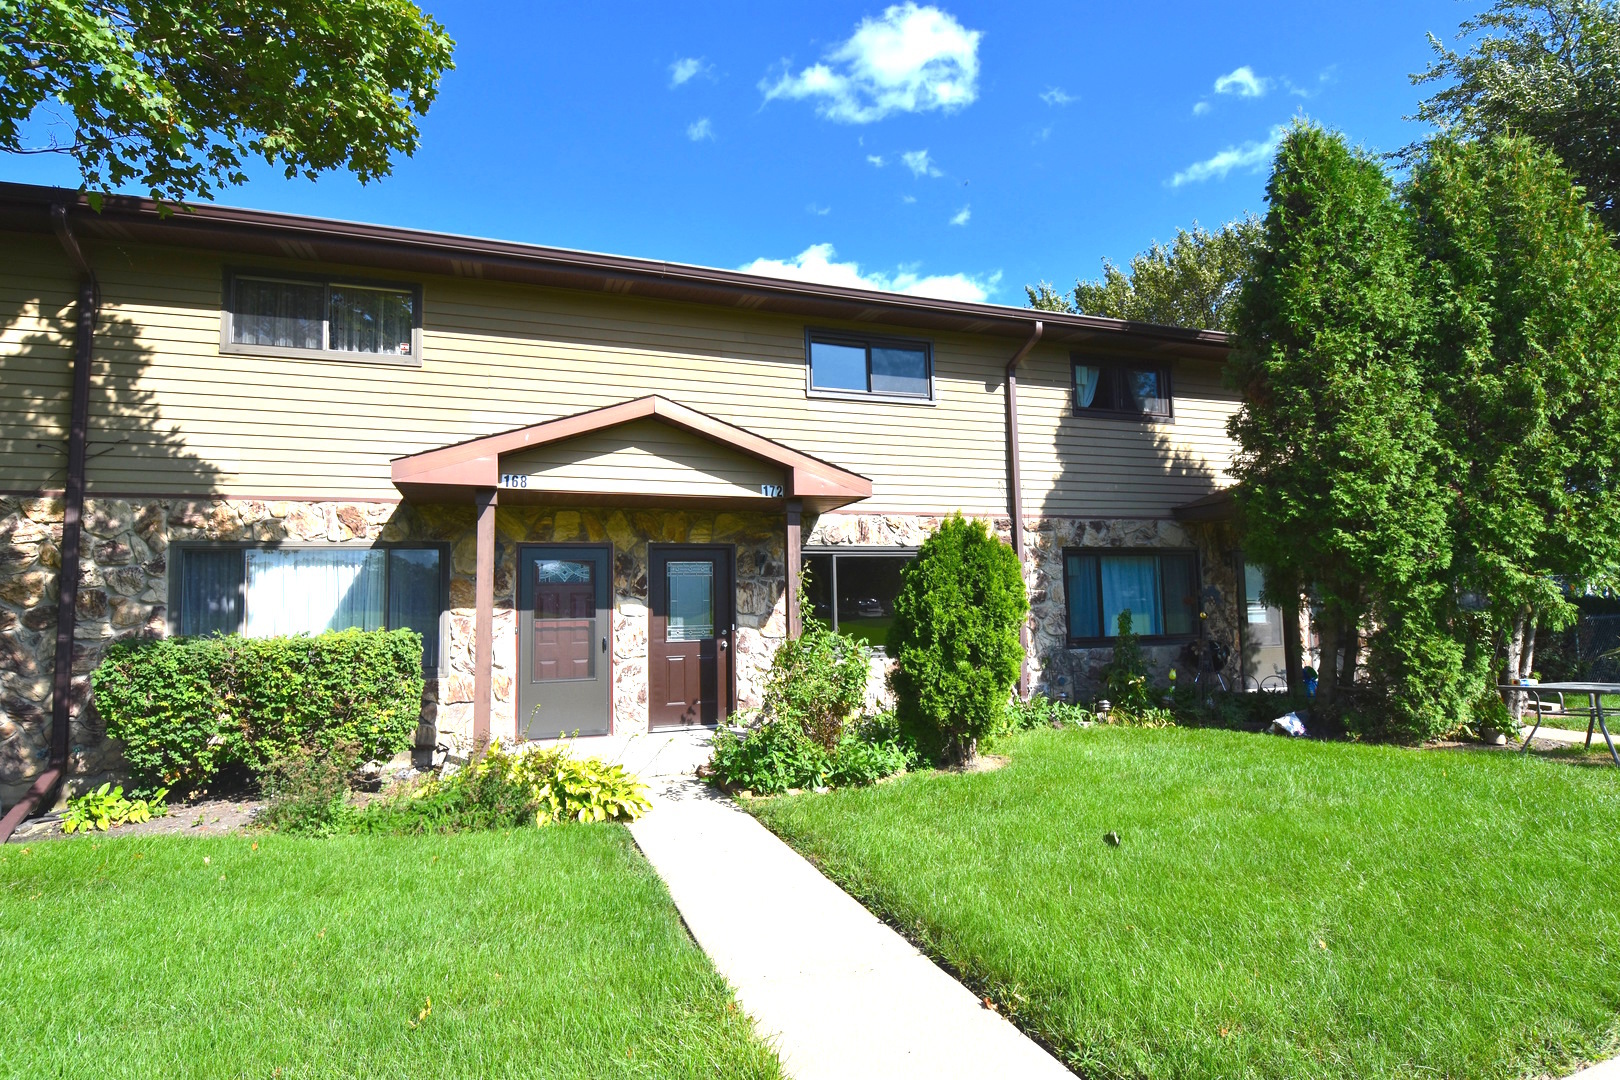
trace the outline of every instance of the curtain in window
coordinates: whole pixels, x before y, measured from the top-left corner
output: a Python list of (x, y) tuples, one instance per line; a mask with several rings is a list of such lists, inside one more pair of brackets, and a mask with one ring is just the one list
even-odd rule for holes
[(215, 634), (236, 634), (241, 628), (243, 578), (243, 551), (233, 548), (217, 550), (184, 550), (179, 557), (180, 587), (180, 618), (179, 633), (184, 636), (209, 636)]
[(1103, 636), (1099, 622), (1098, 559), (1094, 556), (1071, 555), (1067, 557), (1066, 578), (1070, 637), (1089, 638)]
[(1133, 632), (1142, 635), (1154, 635), (1163, 633), (1159, 612), (1159, 577), (1157, 556), (1109, 556), (1102, 559), (1100, 575), (1105, 636), (1115, 636), (1118, 631), (1118, 620), (1120, 613), (1127, 610), (1131, 611)]
[(394, 355), (409, 353), (412, 327), (412, 296), (405, 293), (334, 284), (330, 291), (329, 313), (330, 325), (330, 346), (331, 350)]
[(246, 615), (244, 634), (259, 637), (340, 630), (355, 627), (372, 631), (384, 627), (386, 551), (381, 550), (251, 549), (246, 552)]
[(423, 658), (426, 668), (433, 669), (438, 665), (439, 622), (441, 594), (439, 551), (434, 549), (393, 549), (388, 551), (389, 567), (388, 589), (389, 625), (393, 628), (409, 628), (422, 635), (424, 648)]
[(1075, 365), (1076, 391), (1079, 408), (1091, 408), (1095, 399), (1101, 375), (1101, 368), (1097, 366), (1085, 365)]
[(235, 280), (235, 308), (232, 318), (232, 340), (237, 343), (252, 345), (312, 349), (322, 349), (322, 309), (325, 286), (244, 278)]

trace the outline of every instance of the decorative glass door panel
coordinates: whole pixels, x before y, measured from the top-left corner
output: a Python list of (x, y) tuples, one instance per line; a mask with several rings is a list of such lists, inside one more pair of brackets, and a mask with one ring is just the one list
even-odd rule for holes
[(714, 589), (715, 563), (711, 560), (671, 560), (666, 563), (666, 585), (668, 593), (667, 641), (699, 641), (714, 637)]
[(593, 647), (598, 637), (595, 598), (595, 567), (594, 562), (538, 558), (533, 561), (534, 585), (532, 649), (530, 675), (535, 682), (595, 678), (597, 650)]

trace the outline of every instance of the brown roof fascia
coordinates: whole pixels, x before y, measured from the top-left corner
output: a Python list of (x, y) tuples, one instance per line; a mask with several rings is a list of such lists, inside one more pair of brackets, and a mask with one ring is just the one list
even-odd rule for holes
[(1037, 316), (1046, 324), (1045, 341), (1214, 360), (1224, 359), (1231, 340), (1221, 332), (1167, 327), (1102, 318), (807, 283), (698, 266), (393, 227), (204, 204), (182, 208), (164, 218), (151, 200), (125, 196), (107, 196), (100, 215), (90, 209), (81, 193), (65, 189), (0, 182), (0, 229), (49, 232), (48, 209), (53, 202), (67, 204), (79, 230), (104, 240), (148, 242), (334, 263), (348, 263), (442, 275), (493, 279), (853, 321), (920, 327), (954, 332), (1025, 338)]
[(500, 456), (616, 427), (640, 419), (654, 418), (756, 459), (785, 469), (788, 481), (787, 497), (810, 497), (821, 501), (851, 502), (868, 497), (872, 491), (871, 480), (655, 394), (609, 406), (394, 459), (391, 478), (401, 491), (498, 486)]

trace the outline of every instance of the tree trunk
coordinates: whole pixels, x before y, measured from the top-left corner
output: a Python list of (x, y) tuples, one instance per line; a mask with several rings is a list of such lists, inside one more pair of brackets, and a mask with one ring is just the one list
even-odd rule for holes
[(1282, 609), (1283, 627), (1283, 642), (1287, 683), (1290, 694), (1302, 697), (1304, 690), (1303, 665), (1299, 598), (1295, 595), (1292, 604), (1284, 604)]
[(1520, 666), (1520, 678), (1531, 678), (1534, 671), (1534, 658), (1539, 619), (1533, 614), (1529, 620), (1521, 655)]
[[(1507, 659), (1505, 681), (1510, 684), (1516, 683), (1521, 677), (1521, 666), (1523, 658), (1526, 632), (1529, 622), (1531, 609), (1526, 604), (1515, 614), (1507, 642)], [(1509, 712), (1515, 721), (1522, 717), (1524, 706), (1524, 694), (1513, 692), (1508, 695)]]
[(1340, 616), (1335, 612), (1324, 607), (1319, 624), (1319, 644), (1320, 662), (1316, 700), (1324, 708), (1332, 706), (1335, 699), (1335, 688), (1338, 681), (1336, 668), (1339, 658), (1341, 640), (1340, 631)]

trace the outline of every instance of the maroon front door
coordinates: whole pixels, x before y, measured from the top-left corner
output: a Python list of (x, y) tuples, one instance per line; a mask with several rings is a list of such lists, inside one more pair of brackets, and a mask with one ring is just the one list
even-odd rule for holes
[(653, 729), (716, 723), (733, 712), (733, 550), (730, 546), (649, 545), (649, 722)]

